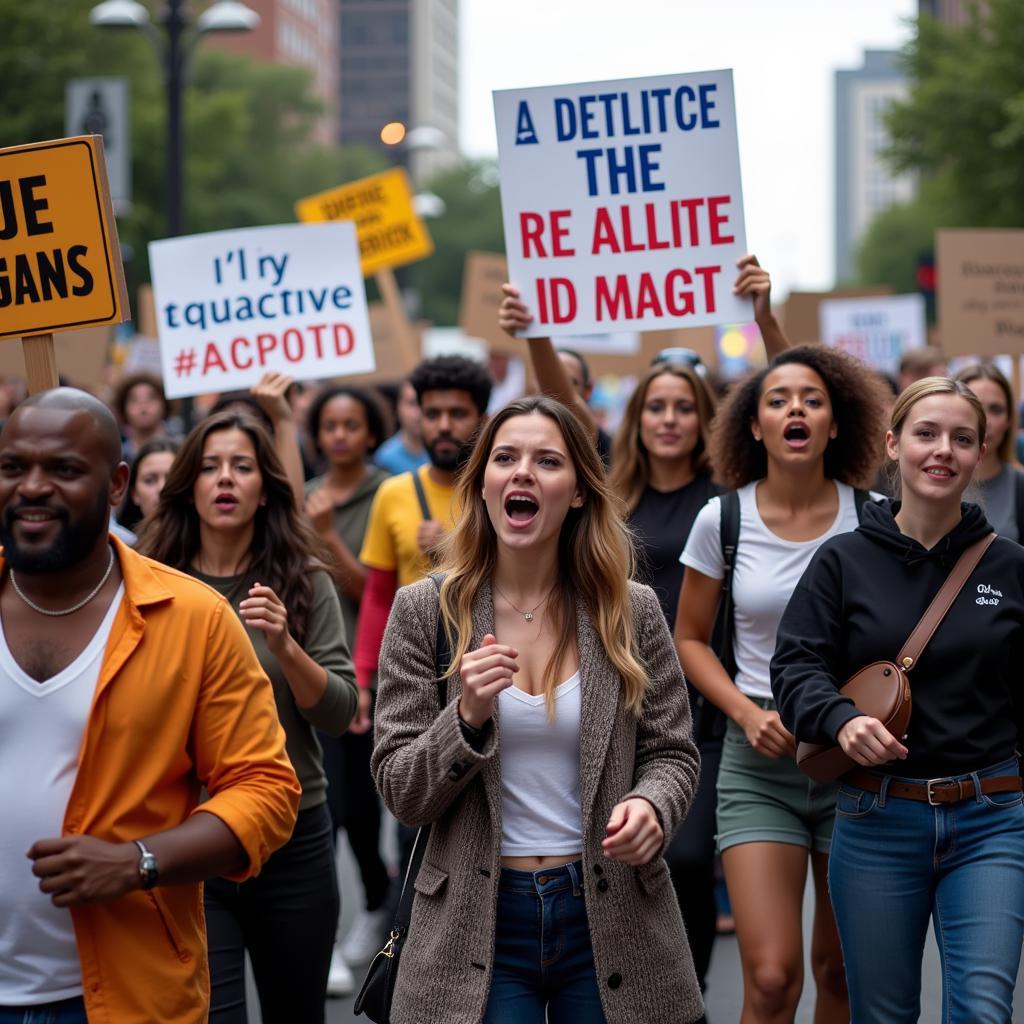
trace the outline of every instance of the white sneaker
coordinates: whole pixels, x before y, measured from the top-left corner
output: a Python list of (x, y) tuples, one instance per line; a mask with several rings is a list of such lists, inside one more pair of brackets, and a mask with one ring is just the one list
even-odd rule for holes
[(386, 907), (370, 912), (361, 909), (355, 918), (350, 929), (340, 947), (342, 957), (350, 965), (368, 963), (382, 948), (386, 931), (390, 922), (390, 916)]
[(341, 997), (351, 995), (355, 989), (355, 980), (349, 967), (342, 955), (339, 945), (335, 945), (333, 949), (326, 991), (329, 997)]

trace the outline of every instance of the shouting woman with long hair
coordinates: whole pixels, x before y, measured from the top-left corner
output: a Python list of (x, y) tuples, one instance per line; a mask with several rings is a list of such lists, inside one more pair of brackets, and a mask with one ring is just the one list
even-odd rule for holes
[(324, 773), (315, 728), (339, 735), (351, 721), (358, 703), (334, 581), (319, 556), (319, 543), (296, 509), (294, 493), (267, 432), (247, 415), (227, 412), (202, 421), (188, 436), (167, 478), (156, 513), (147, 522), (138, 546), (143, 553), (202, 580), (222, 594), (246, 626), (261, 664), (272, 684), (289, 756), (304, 790), (293, 838), (270, 858), (259, 876), (238, 886), (220, 878), (205, 885), (205, 901), (211, 975), (211, 1021), (215, 1024), (243, 1024), (246, 1020), (244, 954), (250, 953), (264, 1022), (319, 1024), (323, 1021), (325, 993), (339, 905)]
[[(459, 484), (464, 515), (446, 543), (439, 573), (398, 593), (381, 657), (373, 766), (381, 795), (400, 821), (432, 824), (392, 1009), (394, 1024), (435, 1019), (454, 1024), (516, 1024), (547, 1019), (555, 1024), (694, 1022), (702, 1017), (701, 997), (662, 852), (668, 839), (686, 814), (696, 783), (699, 757), (692, 741), (686, 692), (665, 619), (650, 588), (630, 582), (630, 541), (593, 444), (571, 411), (551, 399), (536, 397), (511, 403), (487, 422)], [(438, 615), (451, 651), (447, 704), (438, 708), (435, 665)]]

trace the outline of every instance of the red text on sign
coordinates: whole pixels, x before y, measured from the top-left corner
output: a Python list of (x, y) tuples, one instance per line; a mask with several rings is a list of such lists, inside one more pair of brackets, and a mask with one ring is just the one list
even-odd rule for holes
[(286, 362), (298, 363), (311, 358), (324, 359), (349, 355), (355, 347), (355, 335), (346, 323), (309, 325), (302, 329), (289, 328), (280, 333), (260, 332), (253, 337), (237, 336), (229, 342), (208, 341), (204, 351), (202, 367), (203, 375), (213, 371), (248, 370), (256, 366), (261, 368), (276, 360), (271, 357), (282, 356)]

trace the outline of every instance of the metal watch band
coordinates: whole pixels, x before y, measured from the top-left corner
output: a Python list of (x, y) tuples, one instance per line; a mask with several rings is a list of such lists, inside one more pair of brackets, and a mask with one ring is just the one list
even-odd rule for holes
[(149, 890), (155, 887), (158, 881), (158, 869), (156, 857), (145, 845), (141, 840), (137, 839), (133, 841), (140, 851), (140, 858), (138, 868), (143, 890)]

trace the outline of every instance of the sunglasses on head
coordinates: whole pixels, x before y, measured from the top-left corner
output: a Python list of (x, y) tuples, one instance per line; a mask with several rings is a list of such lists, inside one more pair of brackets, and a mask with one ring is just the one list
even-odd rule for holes
[(651, 366), (663, 365), (684, 365), (690, 367), (701, 377), (705, 376), (707, 370), (702, 358), (695, 350), (682, 347), (672, 347), (661, 350), (652, 361)]

